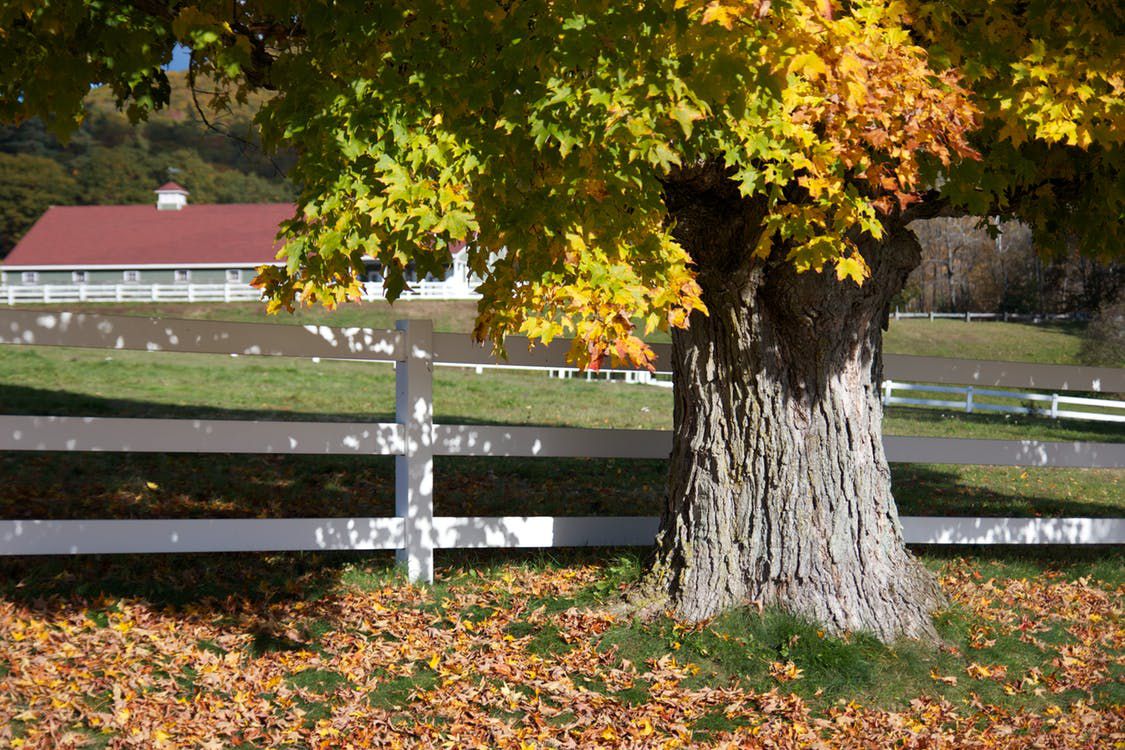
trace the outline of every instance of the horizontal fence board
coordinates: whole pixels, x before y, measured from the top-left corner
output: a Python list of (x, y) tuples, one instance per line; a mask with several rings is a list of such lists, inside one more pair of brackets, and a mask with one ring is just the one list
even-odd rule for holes
[[(508, 336), (505, 341), (507, 359), (499, 359), (493, 355), (490, 344), (477, 344), (466, 334), (435, 333), (433, 337), (435, 363), (472, 365), (481, 364), (501, 364), (511, 366), (521, 366), (551, 368), (564, 368), (570, 366), (565, 357), (571, 346), (571, 339), (555, 339), (549, 344), (536, 343), (532, 348), (528, 338), (520, 336)], [(656, 355), (658, 371), (667, 371), (666, 367), (671, 355), (671, 344), (651, 344)], [(621, 364), (611, 367), (620, 370), (643, 369)], [(611, 369), (610, 359), (606, 357), (601, 364), (603, 369)]]
[(399, 518), (299, 518), (295, 519), (243, 519), (53, 520), (0, 521), (0, 555), (43, 555), (54, 554), (232, 552), (396, 549), (403, 545), (403, 520)]
[(345, 423), (172, 419), (95, 418), (35, 416), (0, 416), (0, 450), (29, 451), (104, 451), (150, 453), (223, 453), (401, 455), (404, 451), (402, 427), (395, 423)]
[(900, 436), (888, 436), (883, 439), (888, 461), (899, 463), (920, 463), (1073, 468), (1125, 468), (1125, 444), (1068, 442), (1015, 441)]
[(1058, 410), (1054, 413), (1054, 417), (1106, 422), (1113, 422), (1120, 423), (1125, 422), (1125, 414), (1105, 414), (1085, 411), (1063, 410)]
[(937, 383), (1087, 391), (1117, 393), (1125, 393), (1125, 368), (1072, 366), (1014, 362), (986, 361), (890, 354), (884, 354), (884, 376), (891, 379)]
[[(0, 416), (0, 450), (27, 451), (82, 451), (181, 453), (403, 455), (402, 427), (394, 423), (353, 423), (28, 416)], [(435, 425), (435, 455), (453, 456), (667, 458), (672, 448), (671, 431), (476, 425)], [(889, 461), (899, 463), (931, 463), (1080, 468), (1125, 468), (1125, 444), (985, 440), (899, 436), (886, 436), (883, 442)]]
[(105, 349), (309, 357), (337, 357), (362, 360), (391, 361), (399, 359), (402, 338), (400, 332), (365, 328), (342, 328), (214, 321), (146, 318), (130, 316), (108, 316), (82, 313), (0, 310), (0, 343), (101, 348)]
[[(231, 353), (389, 361), (400, 358), (401, 333), (374, 329), (145, 318), (17, 309), (0, 311), (0, 343), (208, 353)], [(1085, 367), (1008, 362), (982, 361), (886, 354), (883, 362), (887, 378), (941, 383), (1125, 393), (1125, 368)], [(527, 338), (515, 336), (507, 338), (508, 359), (499, 363), (511, 366), (565, 367), (570, 340), (559, 339), (530, 348)], [(465, 334), (435, 333), (434, 338), (435, 362), (472, 365), (498, 363), (488, 346), (477, 345)], [(659, 372), (666, 373), (671, 351), (669, 344), (653, 344)]]
[(953, 517), (902, 517), (901, 521), (905, 540), (913, 544), (980, 544), (985, 545), (1008, 544), (1125, 544), (1125, 518), (975, 518)]
[(450, 456), (589, 457), (645, 458), (667, 458), (671, 452), (672, 436), (671, 431), (643, 430), (619, 430), (530, 426), (524, 427), (480, 425), (435, 425), (435, 454)]
[[(363, 550), (394, 549), (402, 545), (403, 521), (397, 518), (308, 518), (304, 519), (191, 519), (44, 521), (0, 521), (0, 556), (85, 554)], [(655, 517), (435, 517), (430, 532), (435, 548), (540, 548), (596, 546), (647, 546), (653, 543), (660, 520)], [(1125, 518), (979, 518), (902, 516), (903, 537), (908, 544), (1029, 544), (1125, 544)]]
[(654, 517), (435, 517), (432, 533), (436, 548), (516, 548), (602, 546), (647, 546), (653, 543), (658, 527), (658, 519)]
[(920, 399), (895, 396), (891, 396), (884, 399), (884, 405), (915, 405), (935, 407), (954, 408), (962, 410), (966, 407), (965, 401), (957, 401), (930, 399)]

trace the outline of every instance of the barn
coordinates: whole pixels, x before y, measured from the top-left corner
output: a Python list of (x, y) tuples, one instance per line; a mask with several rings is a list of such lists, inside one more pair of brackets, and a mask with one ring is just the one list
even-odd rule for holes
[[(170, 181), (155, 190), (155, 205), (53, 206), (46, 211), (0, 265), (0, 285), (11, 287), (57, 287), (94, 285), (247, 285), (254, 277), (258, 266), (277, 263), (279, 223), (293, 216), (293, 204), (188, 204), (189, 191)], [(471, 296), (464, 250), (454, 254), (453, 262), (444, 279), (415, 280), (409, 270), (407, 276), (425, 296)], [(382, 278), (378, 262), (368, 258), (365, 278), (372, 294), (381, 294)]]

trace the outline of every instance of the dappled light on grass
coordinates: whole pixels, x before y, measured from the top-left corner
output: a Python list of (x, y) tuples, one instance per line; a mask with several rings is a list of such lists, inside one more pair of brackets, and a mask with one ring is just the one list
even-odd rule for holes
[(941, 580), (954, 605), (939, 617), (943, 646), (883, 645), (864, 635), (828, 638), (814, 626), (773, 611), (738, 610), (704, 625), (685, 626), (665, 618), (633, 623), (606, 609), (641, 569), (637, 558), (559, 550), (553, 559), (525, 553), (445, 553), (433, 587), (408, 586), (388, 565), (390, 556), (330, 555), (241, 555), (0, 562), (0, 742), (23, 748), (131, 747), (383, 747), (404, 746), (745, 747), (763, 743), (786, 747), (920, 745), (1023, 747), (1033, 737), (1048, 747), (1109, 746), (1121, 739), (1120, 681), (1125, 645), (1120, 629), (1123, 600), (1120, 558), (1110, 553), (1108, 567), (1061, 561), (1053, 565), (951, 558), (940, 565)]

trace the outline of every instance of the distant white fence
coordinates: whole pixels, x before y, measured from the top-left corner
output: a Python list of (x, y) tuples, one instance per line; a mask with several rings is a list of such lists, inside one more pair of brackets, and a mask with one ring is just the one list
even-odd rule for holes
[[(0, 286), (0, 303), (5, 302), (10, 306), (21, 304), (51, 304), (83, 302), (224, 302), (257, 301), (261, 299), (261, 291), (244, 283), (234, 284), (197, 284), (193, 283), (153, 284), (128, 283), (124, 284), (86, 284), (56, 285), (48, 284)], [(452, 278), (446, 281), (428, 280), (413, 282), (402, 297), (444, 300), (478, 299), (479, 295), (462, 279)], [(385, 299), (382, 283), (369, 282), (363, 284), (363, 300), (370, 301)]]
[(943, 312), (903, 312), (896, 309), (891, 316), (896, 320), (903, 319), (926, 319), (931, 321), (939, 319), (954, 319), (969, 322), (976, 320), (999, 320), (1005, 322), (1030, 322), (1034, 323), (1075, 321), (1085, 319), (1079, 314), (1031, 314), (1021, 313)]
[[(1061, 395), (1056, 393), (1044, 394), (953, 386), (942, 386), (899, 382), (888, 379), (882, 383), (883, 405), (912, 405), (948, 408), (962, 410), (966, 413), (987, 412), (1034, 415), (1056, 418), (1066, 418), (1121, 423), (1125, 423), (1125, 401)], [(960, 396), (959, 400), (894, 396), (896, 390), (902, 392), (948, 394)], [(981, 397), (1005, 399), (1019, 401), (1021, 405), (1002, 404), (980, 401)], [(1090, 411), (1059, 408), (1066, 405), (1089, 407), (1095, 409), (1120, 411)]]
[[(652, 544), (658, 520), (650, 517), (436, 517), (433, 499), (433, 456), (478, 456), (668, 458), (672, 440), (670, 431), (433, 424), (432, 385), (434, 364), (495, 365), (492, 355), (463, 335), (434, 333), (430, 321), (400, 321), (395, 330), (194, 321), (15, 310), (0, 311), (0, 344), (354, 359), (396, 363), (396, 421), (392, 423), (259, 422), (231, 420), (0, 416), (0, 450), (375, 455), (395, 455), (396, 517), (266, 519), (0, 520), (0, 555), (396, 549), (412, 580), (432, 581), (434, 549)], [(1030, 466), (1125, 468), (1125, 444), (886, 437), (885, 444), (889, 461)], [(923, 544), (1119, 544), (1125, 542), (1125, 519), (1060, 518), (1046, 519), (903, 517), (905, 541)], [(887, 357), (887, 373), (907, 378), (922, 370), (930, 381), (961, 377), (1013, 387), (1035, 387), (1036, 382), (1099, 385), (1125, 391), (1125, 371), (1102, 368), (1072, 368), (915, 357)], [(509, 341), (510, 366), (562, 368), (569, 342), (558, 340), (531, 350), (518, 338)], [(666, 363), (669, 353), (667, 345), (655, 347)]]

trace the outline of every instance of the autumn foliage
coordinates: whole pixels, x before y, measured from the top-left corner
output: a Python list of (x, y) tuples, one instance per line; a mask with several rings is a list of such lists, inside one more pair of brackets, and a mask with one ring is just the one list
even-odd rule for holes
[[(623, 625), (606, 614), (559, 603), (602, 584), (606, 571), (590, 564), (552, 570), (505, 567), (492, 573), (454, 572), (439, 593), (391, 581), (340, 587), (314, 599), (293, 595), (313, 582), (301, 579), (287, 590), (264, 587), (253, 596), (205, 599), (179, 606), (108, 595), (5, 596), (0, 607), (0, 742), (11, 748), (60, 750), (90, 746), (157, 748), (302, 747), (319, 749), (397, 747), (751, 748), (924, 747), (1112, 747), (1123, 740), (1121, 709), (1092, 701), (1093, 692), (1109, 689), (1118, 675), (1125, 642), (1120, 629), (1122, 591), (1108, 584), (1051, 574), (1039, 579), (987, 578), (969, 561), (955, 561), (944, 568), (943, 584), (970, 625), (964, 640), (948, 646), (922, 695), (903, 695), (895, 708), (849, 699), (825, 703), (803, 687), (814, 664), (798, 654), (762, 665), (767, 685), (716, 684), (705, 676), (714, 664), (691, 639), (744, 639), (738, 630), (671, 625), (655, 656), (636, 663), (605, 638)], [(1035, 663), (1018, 667), (996, 662), (996, 639), (1012, 640), (1039, 656)], [(546, 652), (541, 643), (545, 632), (558, 643)], [(1002, 706), (983, 696), (1007, 695)], [(176, 578), (158, 563), (158, 577)]]

